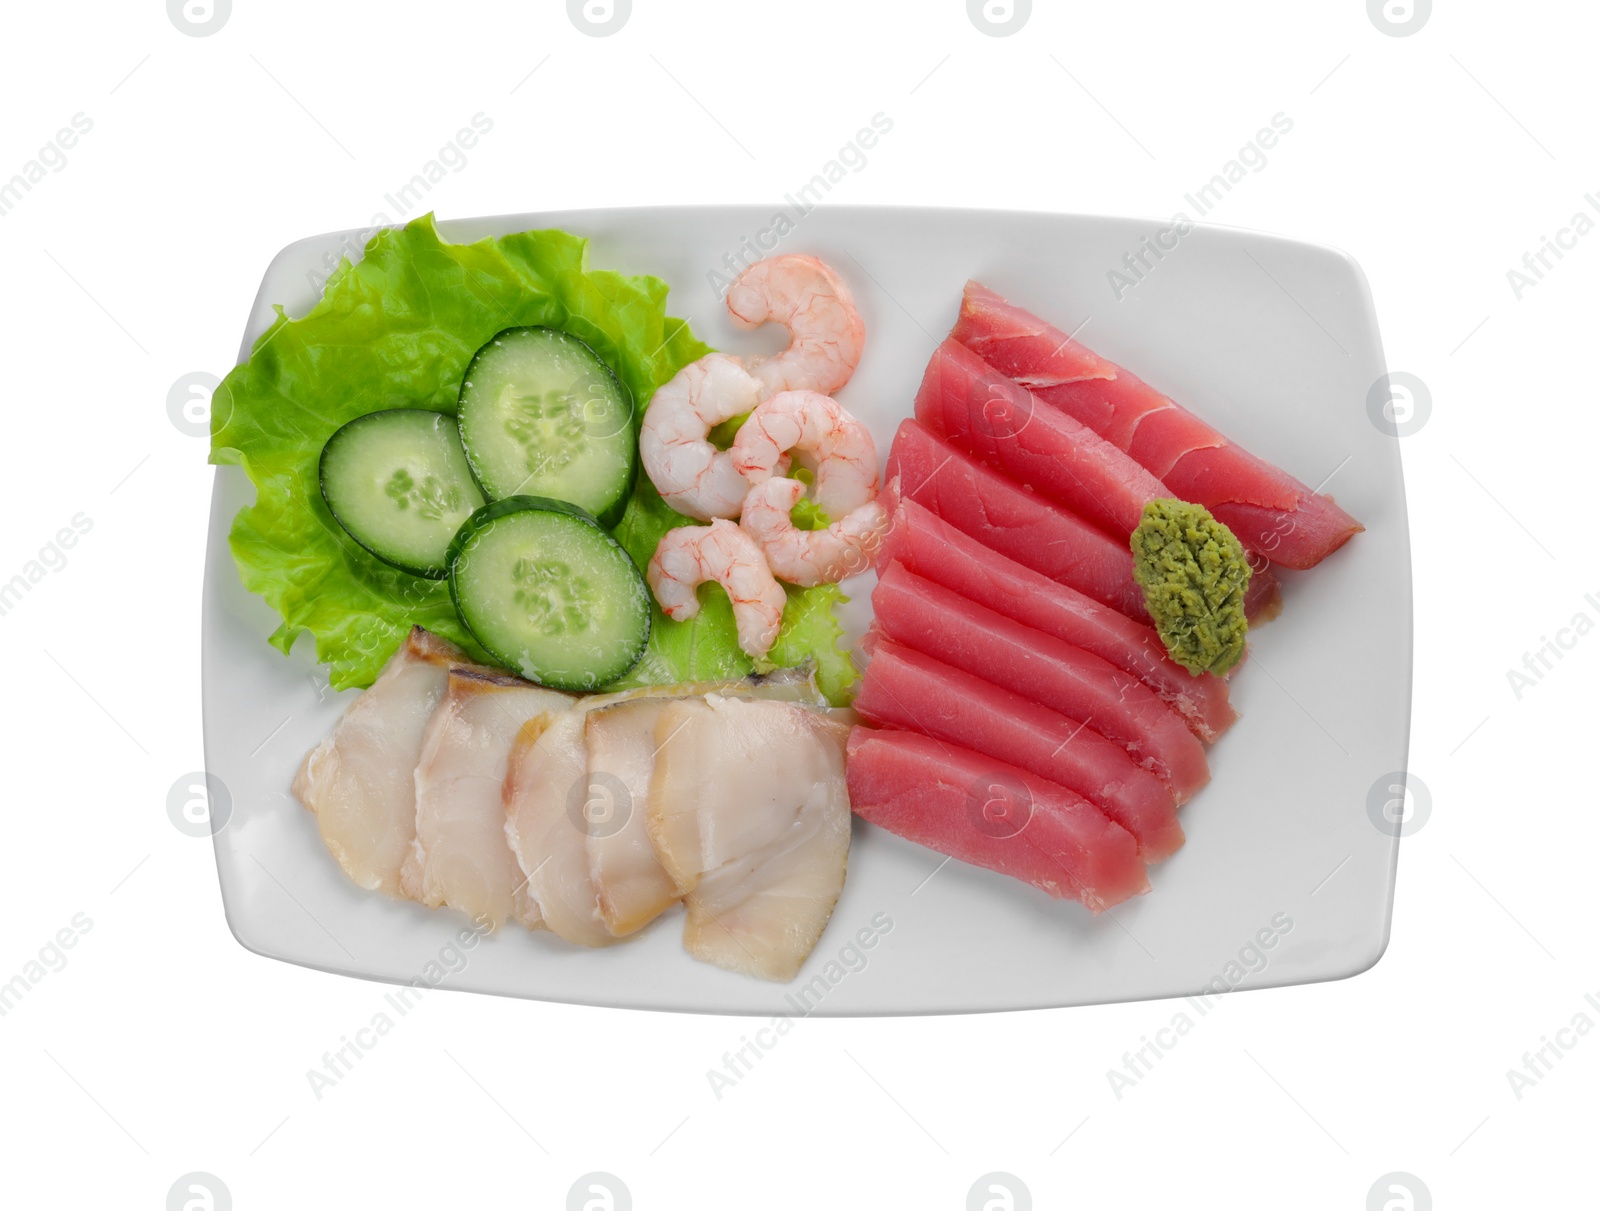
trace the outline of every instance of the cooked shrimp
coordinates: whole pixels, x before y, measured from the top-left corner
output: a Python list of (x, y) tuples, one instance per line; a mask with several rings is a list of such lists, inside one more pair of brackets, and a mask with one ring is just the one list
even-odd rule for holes
[(810, 495), (830, 519), (839, 519), (875, 498), (879, 483), (877, 456), (870, 431), (831, 398), (813, 390), (784, 391), (759, 403), (739, 430), (730, 450), (733, 466), (754, 485), (783, 473), (781, 457), (791, 449), (808, 455), (815, 466), (815, 482)]
[(847, 286), (835, 271), (815, 257), (793, 254), (768, 258), (748, 266), (732, 284), (725, 299), (735, 325), (749, 330), (771, 320), (787, 326), (792, 337), (788, 348), (771, 357), (745, 359), (750, 372), (762, 382), (766, 396), (787, 390), (806, 389), (832, 394), (848, 382), (861, 358), (865, 327)]
[(797, 480), (775, 476), (749, 491), (739, 525), (758, 542), (774, 577), (802, 586), (834, 583), (852, 574), (866, 570), (881, 543), (889, 520), (881, 504), (873, 499), (822, 530), (801, 530), (794, 525), (789, 514), (805, 492), (805, 485)]
[(673, 528), (661, 539), (647, 569), (646, 577), (665, 614), (679, 622), (694, 618), (699, 611), (697, 585), (711, 580), (722, 585), (731, 600), (741, 649), (754, 658), (764, 657), (777, 637), (787, 596), (772, 574), (756, 541), (731, 521), (716, 518), (710, 525)]
[(727, 451), (719, 451), (707, 437), (713, 426), (754, 409), (762, 393), (761, 383), (745, 371), (738, 359), (714, 352), (683, 368), (655, 393), (643, 417), (639, 454), (645, 471), (670, 508), (699, 520), (738, 517), (749, 484), (736, 470)]

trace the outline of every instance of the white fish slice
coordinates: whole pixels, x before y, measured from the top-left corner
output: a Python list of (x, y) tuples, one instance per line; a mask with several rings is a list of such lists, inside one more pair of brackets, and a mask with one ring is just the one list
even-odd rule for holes
[(592, 947), (608, 945), (617, 940), (602, 915), (600, 893), (592, 876), (586, 811), (605, 799), (590, 779), (585, 722), (590, 713), (635, 700), (699, 696), (710, 692), (755, 695), (822, 706), (825, 702), (808, 668), (792, 668), (740, 680), (655, 687), (583, 698), (569, 708), (528, 722), (516, 737), (504, 790), (506, 835), (548, 929), (569, 942)]
[(421, 753), (424, 731), (446, 689), (450, 666), (466, 658), (460, 648), (416, 626), (370, 687), (353, 701), (324, 740), (307, 754), (292, 785), (293, 794), (315, 815), (323, 841), (350, 879), (362, 888), (401, 897), (400, 871), (415, 838), (416, 803), (413, 773)]
[(649, 830), (661, 862), (684, 895), (687, 912), (683, 945), (695, 958), (730, 970), (777, 981), (793, 980), (821, 934), (843, 887), (851, 832), (850, 809), (844, 776), (845, 723), (788, 703), (715, 696), (666, 704), (657, 718), (657, 751), (647, 810)]
[(524, 726), (515, 740), (502, 793), (506, 836), (547, 928), (569, 942), (592, 947), (605, 946), (616, 940), (600, 918), (597, 893), (590, 875), (583, 807), (588, 795), (584, 720), (589, 710), (627, 695), (592, 696), (567, 709), (543, 715)]
[(647, 827), (647, 807), (657, 746), (656, 731), (658, 719), (674, 700), (665, 698), (641, 698), (592, 711), (585, 719), (584, 734), (588, 757), (587, 849), (591, 881), (598, 892), (599, 915), (612, 935), (620, 937), (636, 932), (669, 908), (680, 897), (677, 886), (658, 861)]
[(450, 669), (447, 689), (428, 726), (416, 766), (416, 837), (401, 874), (402, 891), (430, 907), (448, 905), (497, 928), (509, 918), (533, 929), (542, 925), (539, 909), (507, 841), (502, 795), (514, 738), (528, 721), (572, 703), (571, 697), (495, 670), (458, 664)]

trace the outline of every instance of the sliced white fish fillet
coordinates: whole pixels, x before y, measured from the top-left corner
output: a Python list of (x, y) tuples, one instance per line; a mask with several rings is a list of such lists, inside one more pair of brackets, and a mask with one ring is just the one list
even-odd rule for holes
[[(547, 928), (569, 942), (596, 948), (617, 941), (601, 914), (599, 893), (591, 874), (587, 815), (598, 802), (589, 775), (585, 722), (591, 712), (632, 700), (711, 687), (684, 686), (672, 688), (648, 688), (586, 697), (565, 709), (529, 721), (516, 737), (503, 790), (506, 836)], [(722, 689), (739, 683), (715, 683)]]
[(687, 912), (683, 945), (697, 959), (737, 972), (779, 981), (793, 980), (826, 925), (843, 886), (852, 824), (843, 766), (848, 727), (836, 719), (786, 703), (711, 695), (704, 699), (664, 704), (656, 723), (658, 745), (646, 813), (659, 859), (684, 895)]
[(421, 753), (424, 731), (446, 689), (450, 665), (466, 659), (458, 647), (418, 627), (414, 628), (371, 687), (353, 701), (325, 739), (307, 754), (292, 785), (293, 794), (315, 815), (323, 841), (350, 879), (363, 888), (401, 897), (400, 871), (415, 838), (416, 800), (413, 774)]
[(712, 692), (755, 695), (816, 705), (826, 704), (807, 669), (781, 669), (771, 674), (729, 682), (693, 683), (590, 696), (564, 710), (530, 721), (519, 733), (513, 747), (504, 792), (506, 835), (548, 929), (567, 941), (586, 946), (605, 946), (617, 940), (602, 915), (600, 893), (591, 875), (587, 814), (606, 802), (590, 780), (585, 725), (588, 713), (642, 698), (690, 697)]
[(450, 669), (446, 691), (429, 723), (416, 766), (416, 837), (401, 873), (401, 886), (406, 895), (431, 907), (449, 906), (496, 927), (511, 919), (534, 929), (541, 924), (539, 909), (507, 840), (502, 796), (513, 740), (528, 721), (571, 704), (569, 696), (494, 670), (458, 664)]
[(674, 700), (663, 698), (641, 698), (591, 711), (584, 720), (589, 800), (586, 806), (590, 876), (597, 891), (601, 919), (612, 934), (621, 938), (639, 930), (677, 901), (680, 891), (657, 859), (647, 826), (648, 801), (657, 745), (656, 722)]
[(516, 738), (503, 791), (506, 836), (547, 928), (567, 941), (591, 947), (605, 946), (616, 940), (600, 917), (597, 892), (590, 876), (584, 806), (587, 796), (587, 753), (584, 730), (585, 715), (596, 706), (627, 695), (597, 695), (570, 708), (543, 716), (527, 724)]

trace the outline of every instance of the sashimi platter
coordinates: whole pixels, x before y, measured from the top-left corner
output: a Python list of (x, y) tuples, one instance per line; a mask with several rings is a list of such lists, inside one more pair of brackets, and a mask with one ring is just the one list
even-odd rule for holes
[(205, 614), (205, 718), (212, 828), (230, 926), (249, 948), (296, 963), (393, 982), (591, 1004), (772, 1015), (956, 1012), (1221, 992), (1356, 974), (1387, 944), (1410, 699), (1410, 570), (1395, 428), (1370, 402), (1387, 380), (1364, 279), (1332, 249), (1174, 221), (1136, 280), (1118, 270), (1160, 224), (978, 212), (821, 209), (801, 217), (732, 208), (593, 212), (390, 227), (302, 240), (268, 269), (239, 364), (213, 391), (211, 460), (218, 464)]

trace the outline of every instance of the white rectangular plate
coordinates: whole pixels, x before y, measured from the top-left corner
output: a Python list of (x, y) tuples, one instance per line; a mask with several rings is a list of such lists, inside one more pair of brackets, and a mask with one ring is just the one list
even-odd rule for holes
[[(836, 266), (853, 286), (868, 328), (865, 358), (840, 400), (871, 426), (882, 456), (911, 403), (930, 353), (953, 323), (964, 282), (974, 276), (1166, 391), (1254, 453), (1333, 493), (1368, 529), (1311, 573), (1284, 573), (1284, 614), (1255, 634), (1232, 696), (1243, 717), (1212, 752), (1213, 782), (1183, 811), (1188, 845), (1151, 873), (1152, 892), (1101, 916), (856, 822), (847, 883), (831, 923), (797, 981), (781, 987), (697, 964), (681, 950), (677, 912), (625, 945), (593, 952), (512, 927), (458, 958), (452, 945), (466, 918), (361, 892), (344, 878), (288, 787), (302, 754), (324, 736), (352, 695), (329, 693), (305, 638), (287, 659), (265, 642), (278, 618), (241, 586), (226, 545), (228, 525), (253, 492), (237, 467), (217, 471), (204, 604), (203, 662), (206, 765), (232, 799), (214, 843), (228, 923), (244, 947), (292, 963), (384, 981), (414, 981), (551, 1001), (686, 1011), (842, 1015), (988, 1011), (1116, 1001), (1343, 978), (1371, 967), (1387, 946), (1398, 838), (1368, 807), (1406, 768), (1411, 672), (1411, 587), (1405, 500), (1397, 442), (1368, 418), (1368, 390), (1386, 372), (1368, 288), (1356, 264), (1329, 248), (1240, 231), (1199, 226), (1120, 292), (1108, 276), (1164, 224), (1075, 216), (927, 209), (736, 207), (569, 211), (440, 223), (444, 238), (459, 241), (553, 226), (591, 237), (593, 266), (660, 276), (673, 288), (668, 306), (712, 346), (738, 354), (772, 349), (778, 333), (738, 333), (728, 321), (715, 282), (784, 214), (793, 226), (776, 250), (812, 252)], [(269, 265), (246, 334), (245, 351), (270, 322), (274, 302), (300, 316), (315, 302), (326, 255), (361, 247), (348, 231), (296, 242)], [(869, 619), (870, 576), (851, 583), (850, 629), (858, 635)]]

